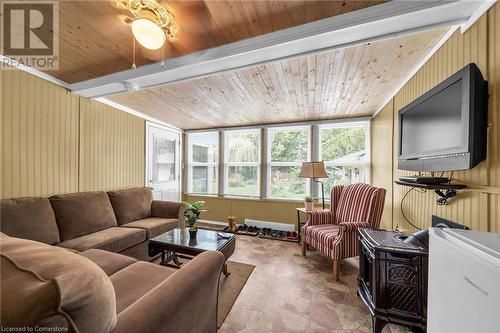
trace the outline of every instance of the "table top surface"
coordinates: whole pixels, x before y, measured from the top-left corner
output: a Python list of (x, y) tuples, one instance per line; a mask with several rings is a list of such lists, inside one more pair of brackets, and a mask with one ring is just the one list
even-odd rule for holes
[[(153, 238), (149, 242), (150, 244), (163, 246), (168, 246), (182, 249), (182, 248), (199, 251), (220, 250), (236, 238), (234, 234), (224, 233), (210, 230), (198, 229), (196, 239), (194, 240), (190, 238), (189, 232), (189, 228), (181, 229), (176, 228), (165, 233)], [(223, 238), (219, 235), (225, 236)]]
[[(294, 208), (298, 211), (306, 213), (310, 210), (307, 210), (303, 207), (296, 207), (298, 208)], [(315, 207), (311, 210), (314, 211), (323, 211), (323, 207)], [(324, 209), (328, 211), (330, 209)]]

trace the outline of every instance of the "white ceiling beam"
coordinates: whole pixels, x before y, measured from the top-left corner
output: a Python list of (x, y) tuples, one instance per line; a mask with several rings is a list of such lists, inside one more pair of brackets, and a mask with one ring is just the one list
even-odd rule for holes
[(438, 27), (464, 24), (481, 5), (482, 1), (440, 1), (436, 0), (414, 1), (395, 0), (390, 2), (267, 34), (193, 53), (188, 55), (169, 59), (140, 67), (69, 85), (70, 89), (79, 95), (91, 98), (106, 96), (128, 91), (134, 91), (244, 68), (270, 62), (336, 48), (340, 48)]

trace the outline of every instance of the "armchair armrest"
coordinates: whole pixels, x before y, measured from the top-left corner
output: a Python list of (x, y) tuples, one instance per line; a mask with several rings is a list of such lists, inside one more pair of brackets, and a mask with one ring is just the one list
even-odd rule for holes
[(366, 222), (342, 222), (338, 224), (340, 228), (338, 236), (334, 239), (333, 244), (334, 251), (332, 259), (336, 261), (347, 258), (359, 255), (359, 249), (357, 235), (356, 230), (359, 228), (370, 228), (370, 224)]
[(219, 277), (224, 261), (224, 257), (222, 253), (215, 251), (208, 251), (197, 256), (160, 284), (123, 311), (117, 315), (117, 324), (113, 332), (118, 333), (165, 332), (217, 332), (217, 305)]
[(153, 200), (151, 206), (152, 217), (175, 218), (184, 219), (184, 209), (185, 205), (179, 202), (167, 201)]
[(324, 224), (335, 224), (335, 220), (334, 215), (330, 210), (318, 210), (316, 211), (311, 211), (307, 212), (308, 218), (308, 219), (305, 224), (306, 228), (308, 226)]
[(347, 232), (348, 231), (354, 231), (358, 228), (370, 228), (370, 224), (366, 222), (341, 222), (339, 225), (341, 229), (342, 230)]

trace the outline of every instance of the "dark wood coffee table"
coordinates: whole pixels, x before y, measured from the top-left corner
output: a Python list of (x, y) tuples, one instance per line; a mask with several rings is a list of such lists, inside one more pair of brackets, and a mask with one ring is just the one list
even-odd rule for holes
[[(182, 263), (177, 259), (181, 258), (190, 259), (199, 254), (206, 251), (218, 251), (224, 254), (226, 261), (234, 252), (235, 248), (236, 236), (233, 234), (224, 233), (210, 230), (198, 229), (196, 240), (191, 239), (189, 235), (189, 228), (181, 229), (176, 228), (149, 240), (148, 247), (149, 255), (154, 256), (161, 253), (161, 265), (170, 265), (171, 260), (178, 268)], [(230, 274), (227, 269), (227, 264), (225, 263), (223, 269), (223, 273), (227, 276)], [(217, 234), (223, 235), (223, 237)]]

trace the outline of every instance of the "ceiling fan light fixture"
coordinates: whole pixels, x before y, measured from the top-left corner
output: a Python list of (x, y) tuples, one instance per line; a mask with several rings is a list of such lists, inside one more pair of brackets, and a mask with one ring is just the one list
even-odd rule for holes
[(165, 31), (153, 21), (149, 19), (145, 18), (137, 18), (132, 22), (131, 26), (134, 37), (142, 46), (148, 49), (152, 50), (156, 50), (162, 47), (166, 40)]

